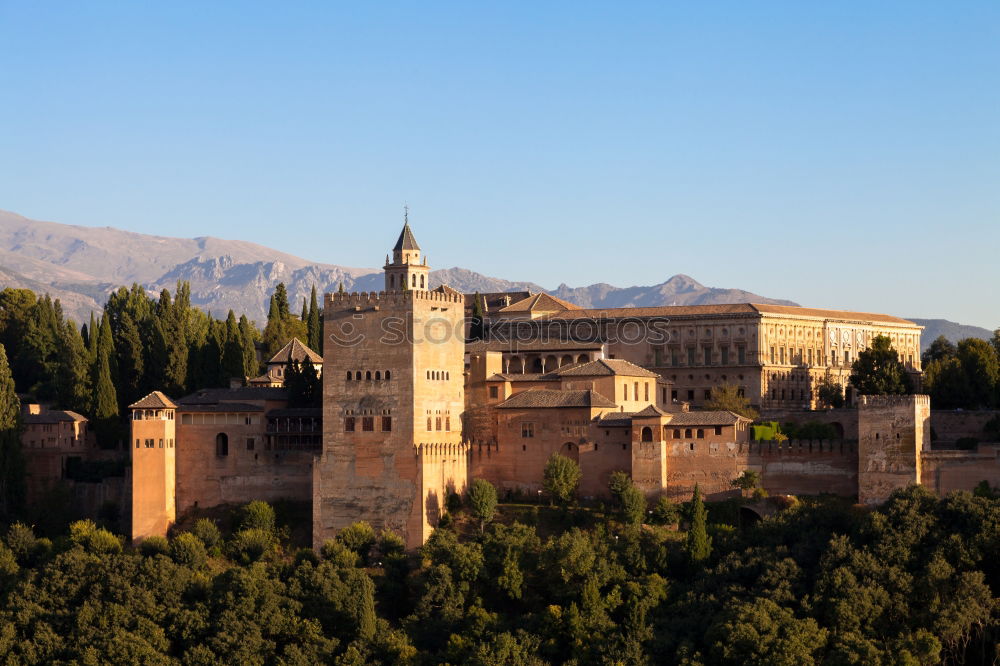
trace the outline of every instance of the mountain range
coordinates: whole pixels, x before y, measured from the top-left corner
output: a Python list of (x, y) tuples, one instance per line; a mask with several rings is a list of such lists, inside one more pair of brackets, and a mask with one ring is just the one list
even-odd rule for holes
[[(152, 296), (165, 288), (173, 290), (179, 280), (190, 282), (192, 303), (222, 318), (231, 309), (263, 324), (269, 298), (278, 282), (285, 282), (294, 311), (315, 285), (319, 293), (336, 290), (341, 284), (350, 291), (378, 291), (384, 287), (381, 268), (350, 267), (318, 263), (250, 242), (204, 237), (185, 239), (136, 233), (108, 227), (86, 227), (34, 220), (0, 209), (0, 287), (22, 287), (60, 299), (65, 313), (79, 322), (88, 320), (90, 312), (99, 313), (109, 293), (121, 285), (142, 284)], [(750, 302), (797, 305), (791, 301), (766, 297), (739, 289), (707, 287), (687, 275), (675, 275), (657, 285), (620, 288), (603, 283), (578, 288), (562, 284), (552, 291), (533, 283), (486, 276), (468, 269), (455, 267), (430, 272), (430, 286), (446, 284), (462, 292), (544, 291), (584, 307), (603, 308), (668, 305), (693, 305)], [(989, 337), (989, 331), (942, 320), (912, 320), (928, 327), (923, 336), (925, 345), (939, 335)]]

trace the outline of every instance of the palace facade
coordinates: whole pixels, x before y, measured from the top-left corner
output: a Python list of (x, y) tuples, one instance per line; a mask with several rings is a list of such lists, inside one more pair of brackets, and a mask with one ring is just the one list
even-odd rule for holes
[[(400, 533), (411, 548), (424, 542), (441, 517), (449, 493), (462, 493), (472, 478), (488, 479), (504, 493), (540, 493), (545, 462), (553, 452), (573, 458), (582, 469), (581, 495), (603, 496), (611, 472), (624, 470), (647, 495), (687, 499), (696, 483), (712, 498), (734, 493), (730, 482), (745, 469), (756, 469), (770, 493), (836, 493), (870, 502), (882, 501), (894, 488), (921, 481), (941, 491), (972, 484), (970, 476), (947, 472), (960, 462), (931, 452), (927, 396), (853, 396), (857, 425), (830, 441), (751, 442), (748, 419), (729, 412), (703, 409), (712, 387), (731, 383), (762, 410), (815, 408), (819, 383), (828, 377), (846, 386), (851, 363), (876, 335), (888, 335), (915, 379), (919, 380), (920, 326), (889, 315), (758, 304), (586, 309), (545, 294), (484, 294), (484, 339), (466, 343), (473, 298), (444, 285), (430, 290), (429, 266), (407, 223), (385, 264), (385, 291), (325, 295), (322, 410), (292, 409), (283, 388), (282, 364), (294, 359), (320, 360), (294, 340), (273, 361), (267, 374), (240, 388), (207, 390), (174, 400), (157, 391), (132, 406), (132, 537), (162, 534), (185, 511), (252, 500), (285, 498), (311, 502), (315, 546), (358, 519)], [(989, 470), (979, 465), (975, 474), (1000, 476), (995, 456)]]

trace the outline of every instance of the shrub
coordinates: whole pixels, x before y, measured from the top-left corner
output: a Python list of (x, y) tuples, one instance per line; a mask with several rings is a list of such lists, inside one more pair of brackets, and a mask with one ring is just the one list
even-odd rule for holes
[(475, 479), (470, 485), (468, 492), (468, 500), (470, 508), (474, 517), (478, 519), (480, 523), (480, 530), (483, 531), (486, 523), (491, 521), (495, 517), (497, 502), (497, 495), (495, 487), (488, 481), (484, 479)]
[(364, 521), (359, 521), (340, 530), (336, 536), (337, 541), (360, 556), (362, 561), (366, 561), (367, 556), (376, 539), (375, 531), (370, 524)]
[(448, 513), (455, 513), (461, 510), (462, 506), (462, 498), (458, 493), (449, 491), (445, 505)]
[(405, 543), (401, 537), (390, 530), (384, 529), (379, 532), (377, 547), (379, 554), (384, 558), (405, 554)]
[(347, 568), (356, 567), (360, 561), (359, 555), (354, 551), (347, 548), (337, 540), (329, 539), (324, 542), (320, 550), (320, 554), (324, 560), (330, 561), (337, 566)]
[(271, 552), (275, 545), (275, 539), (272, 531), (256, 528), (238, 530), (228, 545), (229, 554), (235, 560), (243, 564), (248, 564), (259, 560)]
[(214, 521), (206, 518), (203, 518), (196, 521), (191, 532), (195, 536), (200, 539), (206, 548), (211, 548), (219, 543), (221, 539), (221, 534), (219, 529)]
[(169, 543), (165, 537), (157, 535), (153, 535), (142, 539), (138, 547), (140, 553), (146, 557), (151, 557), (157, 555), (165, 555), (169, 550)]
[(273, 533), (276, 525), (274, 509), (267, 503), (259, 500), (255, 500), (243, 506), (239, 512), (239, 526), (241, 530), (260, 530)]
[(184, 532), (174, 538), (170, 545), (169, 551), (171, 557), (177, 564), (197, 569), (202, 567), (206, 564), (207, 556), (205, 545), (199, 537), (190, 532)]
[(36, 552), (38, 540), (34, 534), (32, 528), (20, 522), (15, 522), (8, 529), (6, 540), (8, 546), (19, 563), (24, 564), (30, 561)]
[(653, 519), (657, 524), (664, 525), (672, 525), (678, 523), (680, 515), (677, 505), (665, 496), (661, 496), (658, 500), (653, 509)]
[(97, 527), (94, 522), (88, 519), (73, 522), (70, 526), (70, 539), (71, 543), (78, 545), (90, 552), (100, 554), (119, 552), (123, 549), (121, 542), (117, 537), (107, 530)]
[(545, 491), (558, 503), (564, 506), (569, 505), (575, 497), (581, 476), (581, 472), (578, 463), (567, 457), (554, 452), (547, 461), (544, 471), (544, 479), (543, 483)]

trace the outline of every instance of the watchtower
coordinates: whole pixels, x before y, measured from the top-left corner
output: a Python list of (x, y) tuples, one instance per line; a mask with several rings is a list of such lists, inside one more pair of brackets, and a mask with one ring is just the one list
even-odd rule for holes
[(928, 395), (860, 395), (858, 407), (859, 468), (858, 472), (859, 504), (875, 504), (884, 502), (893, 491), (921, 481), (921, 452), (930, 448), (930, 400)]
[(131, 481), (132, 503), (131, 538), (135, 540), (154, 535), (165, 536), (169, 527), (176, 521), (176, 478), (175, 417), (177, 405), (161, 392), (155, 391), (128, 407), (131, 411)]
[[(417, 287), (373, 293), (341, 293), (325, 295), (324, 323), (323, 418), (323, 451), (313, 467), (313, 541), (317, 547), (343, 527), (361, 519), (401, 534), (410, 548), (421, 545), (436, 525), (449, 492), (463, 492), (467, 479), (468, 453), (460, 435), (464, 403), (464, 297), (460, 294), (431, 291)], [(427, 265), (411, 263), (420, 254), (407, 223), (394, 250), (395, 263), (386, 266), (387, 286), (394, 274), (426, 286)]]

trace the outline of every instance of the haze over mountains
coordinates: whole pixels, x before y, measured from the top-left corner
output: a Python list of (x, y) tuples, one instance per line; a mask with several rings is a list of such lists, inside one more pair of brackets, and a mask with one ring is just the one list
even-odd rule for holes
[[(351, 291), (379, 291), (383, 286), (382, 268), (362, 268), (316, 263), (254, 243), (208, 237), (185, 239), (141, 234), (107, 227), (97, 228), (38, 221), (0, 210), (0, 287), (23, 287), (61, 299), (65, 312), (80, 323), (101, 310), (110, 290), (137, 282), (154, 295), (164, 288), (173, 290), (178, 280), (191, 283), (192, 303), (222, 318), (230, 309), (263, 323), (270, 294), (279, 282), (285, 282), (295, 312), (314, 284), (320, 293), (336, 290), (341, 283)], [(551, 291), (533, 283), (488, 277), (462, 267), (431, 271), (431, 287), (444, 283), (462, 292), (544, 291), (586, 307), (608, 307), (711, 304), (749, 302), (797, 305), (791, 301), (766, 297), (742, 290), (706, 287), (687, 275), (675, 275), (659, 285), (621, 288), (604, 283), (574, 288), (563, 284)], [(923, 337), (925, 346), (939, 334), (968, 336), (973, 328), (988, 337), (988, 331), (941, 320), (913, 320), (928, 327)]]

